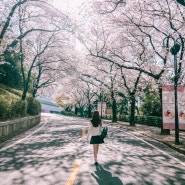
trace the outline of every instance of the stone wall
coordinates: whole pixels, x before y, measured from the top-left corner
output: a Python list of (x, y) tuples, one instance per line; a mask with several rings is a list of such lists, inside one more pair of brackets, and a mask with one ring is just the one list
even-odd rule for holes
[(0, 142), (6, 141), (6, 140), (11, 138), (12, 137), (22, 133), (26, 131), (40, 123), (41, 117), (41, 115), (36, 115), (38, 116), (30, 116), (13, 120), (11, 120), (4, 122), (0, 122)]

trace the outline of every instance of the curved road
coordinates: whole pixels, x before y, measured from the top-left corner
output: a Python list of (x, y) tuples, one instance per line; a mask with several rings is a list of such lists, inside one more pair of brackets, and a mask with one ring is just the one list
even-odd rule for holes
[(135, 133), (115, 127), (109, 126), (108, 136), (105, 140), (105, 144), (100, 145), (99, 158), (99, 166), (94, 166), (93, 161), (92, 146), (88, 143), (84, 133), (87, 132), (89, 121), (85, 119), (68, 117), (51, 114), (42, 114), (42, 122), (38, 126), (22, 135), (21, 135), (6, 143), (0, 150), (0, 185), (82, 185), (170, 185), (185, 185), (185, 156), (179, 153), (158, 142), (151, 139)]

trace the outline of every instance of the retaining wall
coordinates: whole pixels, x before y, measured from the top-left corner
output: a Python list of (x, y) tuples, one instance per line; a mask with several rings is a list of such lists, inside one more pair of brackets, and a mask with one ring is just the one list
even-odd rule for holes
[(6, 141), (6, 140), (11, 138), (12, 137), (22, 133), (26, 131), (40, 123), (41, 117), (41, 115), (36, 115), (38, 116), (31, 116), (17, 119), (13, 120), (11, 120), (4, 122), (0, 122), (0, 142)]

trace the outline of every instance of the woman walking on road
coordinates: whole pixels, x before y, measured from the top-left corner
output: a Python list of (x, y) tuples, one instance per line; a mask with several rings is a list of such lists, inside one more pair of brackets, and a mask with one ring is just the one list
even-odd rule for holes
[(89, 121), (91, 121), (89, 127), (88, 133), (87, 135), (87, 139), (91, 138), (90, 139), (90, 144), (93, 144), (93, 149), (95, 165), (99, 164), (98, 163), (97, 158), (98, 153), (99, 145), (100, 144), (104, 143), (103, 138), (102, 140), (101, 133), (102, 123), (100, 118), (99, 113), (96, 109), (93, 113), (92, 120)]

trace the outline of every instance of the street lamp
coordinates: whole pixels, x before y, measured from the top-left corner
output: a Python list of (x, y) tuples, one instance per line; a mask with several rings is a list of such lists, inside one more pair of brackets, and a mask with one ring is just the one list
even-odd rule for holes
[(178, 110), (178, 106), (177, 91), (178, 79), (177, 62), (177, 54), (180, 50), (180, 44), (178, 43), (178, 39), (176, 39), (170, 36), (166, 37), (165, 39), (167, 38), (168, 39), (167, 42), (168, 42), (170, 38), (172, 39), (174, 44), (173, 43), (173, 47), (171, 47), (170, 51), (173, 56), (174, 54), (174, 93), (175, 109), (175, 144), (180, 144), (179, 139), (179, 127)]
[(178, 53), (180, 49), (180, 45), (177, 42), (177, 40), (174, 41), (174, 45), (170, 50), (171, 54), (174, 55), (174, 76), (175, 74), (174, 79), (174, 90), (175, 106), (175, 144), (180, 144), (179, 139), (179, 127), (178, 112), (178, 106), (177, 91), (178, 78), (177, 65), (177, 53)]

